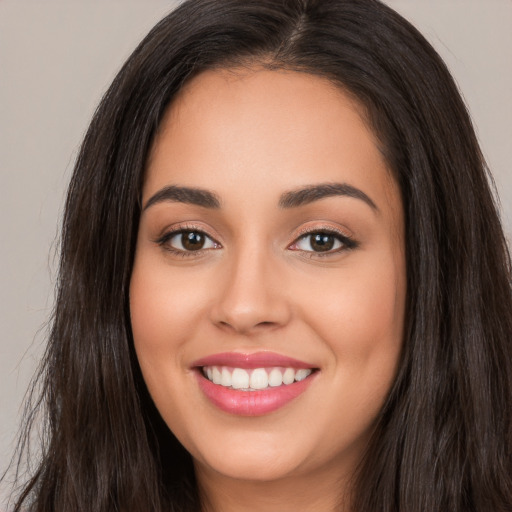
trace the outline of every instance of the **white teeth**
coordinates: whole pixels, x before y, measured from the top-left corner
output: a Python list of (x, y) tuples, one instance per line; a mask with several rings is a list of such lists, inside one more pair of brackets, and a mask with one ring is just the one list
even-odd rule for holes
[(268, 377), (268, 382), (269, 386), (274, 387), (276, 387), (282, 385), (283, 381), (283, 376), (281, 372), (278, 368), (273, 368), (270, 373)]
[(221, 382), (222, 376), (220, 371), (217, 367), (213, 367), (212, 374), (212, 380), (214, 383), (215, 384), (221, 384)]
[(304, 380), (312, 373), (312, 369), (300, 369), (276, 367), (272, 368), (259, 368), (251, 370), (247, 370), (242, 368), (235, 368), (212, 366), (207, 367), (203, 367), (203, 375), (215, 384), (234, 389), (248, 391), (252, 391), (265, 389), (269, 387), (278, 387), (282, 385), (287, 385)]
[(291, 368), (287, 368), (283, 374), (283, 383), (287, 385), (288, 385), (294, 382), (295, 378), (295, 371)]
[(254, 369), (251, 374), (250, 379), (250, 387), (257, 390), (264, 389), (268, 387), (268, 375), (264, 368)]
[(247, 371), (243, 369), (239, 368), (235, 368), (231, 375), (231, 384), (234, 389), (244, 389), (249, 388), (249, 375)]
[(297, 371), (295, 375), (295, 380), (297, 381), (301, 381), (305, 379), (306, 377), (310, 375), (311, 371), (312, 370), (306, 369), (301, 369)]
[(222, 368), (221, 375), (221, 380), (220, 384), (225, 387), (231, 387), (232, 383), (231, 374), (227, 368)]

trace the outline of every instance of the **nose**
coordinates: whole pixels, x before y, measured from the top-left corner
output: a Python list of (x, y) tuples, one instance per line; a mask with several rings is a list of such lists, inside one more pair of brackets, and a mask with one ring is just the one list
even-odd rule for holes
[(284, 326), (289, 322), (291, 315), (290, 303), (287, 297), (285, 281), (282, 270), (278, 266), (273, 258), (263, 251), (253, 250), (246, 249), (226, 262), (226, 268), (219, 275), (219, 292), (211, 313), (212, 322), (222, 329), (240, 334), (249, 335), (271, 330)]

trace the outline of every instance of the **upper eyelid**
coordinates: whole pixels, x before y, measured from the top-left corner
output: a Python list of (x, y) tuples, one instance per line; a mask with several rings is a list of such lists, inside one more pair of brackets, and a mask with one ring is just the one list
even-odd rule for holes
[(353, 239), (352, 234), (346, 232), (341, 229), (336, 228), (332, 226), (320, 225), (322, 226), (312, 226), (300, 229), (298, 233), (295, 236), (294, 241), (302, 237), (317, 233), (326, 233), (340, 236), (341, 238), (348, 239)]
[(156, 237), (156, 241), (164, 239), (168, 239), (180, 233), (189, 231), (201, 233), (220, 245), (222, 245), (218, 242), (217, 237), (211, 235), (205, 228), (196, 225), (194, 224), (184, 223), (182, 224), (174, 225), (166, 228), (162, 230), (160, 235)]
[(324, 233), (338, 238), (343, 247), (335, 250), (331, 250), (323, 252), (300, 250), (302, 252), (311, 256), (326, 257), (330, 255), (334, 255), (344, 251), (358, 248), (360, 244), (352, 235), (345, 232), (332, 226), (310, 226), (302, 230), (300, 234), (295, 237), (292, 243), (287, 246), (290, 247), (298, 243), (299, 240), (318, 233)]
[[(204, 229), (200, 229), (190, 226), (179, 226), (181, 227), (169, 228), (163, 232), (164, 233), (152, 241), (161, 248), (170, 253), (172, 253), (176, 256), (185, 257), (198, 257), (205, 254), (205, 251), (222, 248), (222, 245), (213, 237), (208, 234)], [(172, 239), (182, 233), (186, 231), (200, 233), (214, 243), (215, 247), (202, 248), (194, 251), (185, 250), (172, 246), (170, 243)]]
[[(319, 225), (302, 228), (294, 234), (292, 241), (287, 244), (287, 247), (294, 244), (300, 239), (316, 233), (327, 233), (341, 238), (342, 242), (348, 240), (356, 244), (356, 242), (351, 234), (344, 232), (344, 231), (333, 226)], [(224, 245), (219, 242), (217, 237), (213, 236), (204, 228), (193, 223), (185, 223), (166, 228), (154, 241), (157, 243), (162, 243), (169, 240), (181, 232), (191, 231), (200, 233), (209, 238), (221, 247)]]

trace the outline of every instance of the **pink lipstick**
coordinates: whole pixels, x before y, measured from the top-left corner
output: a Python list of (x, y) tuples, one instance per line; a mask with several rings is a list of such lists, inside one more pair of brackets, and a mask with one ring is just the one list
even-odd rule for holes
[(281, 408), (305, 392), (314, 379), (318, 369), (311, 364), (281, 355), (269, 352), (260, 352), (252, 354), (245, 354), (231, 352), (212, 355), (204, 358), (193, 363), (200, 389), (211, 402), (222, 410), (229, 413), (246, 416), (255, 416), (267, 414)]

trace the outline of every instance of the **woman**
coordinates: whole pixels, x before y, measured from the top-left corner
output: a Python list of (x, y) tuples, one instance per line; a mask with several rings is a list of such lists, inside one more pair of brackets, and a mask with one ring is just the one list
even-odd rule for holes
[(49, 429), (41, 463), (16, 505), (33, 510), (245, 510), (442, 511), (503, 511), (512, 509), (511, 456), (511, 301), (508, 254), (471, 122), (448, 71), (425, 39), (395, 12), (375, 0), (191, 1), (160, 22), (130, 57), (105, 96), (88, 130), (70, 185), (63, 228), (60, 279), (52, 334), (40, 376)]

